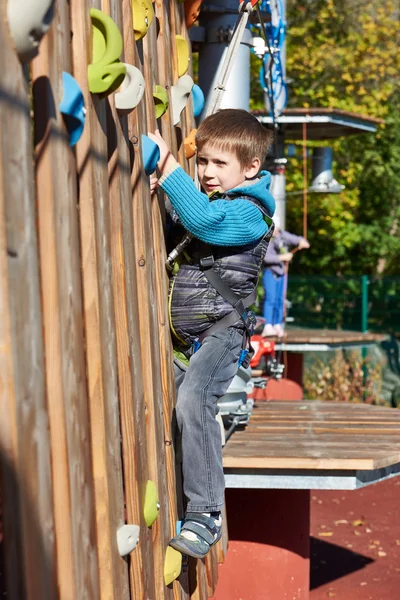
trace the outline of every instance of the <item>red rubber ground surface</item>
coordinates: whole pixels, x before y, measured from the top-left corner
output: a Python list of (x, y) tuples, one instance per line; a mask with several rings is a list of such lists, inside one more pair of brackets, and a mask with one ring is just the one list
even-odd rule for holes
[(311, 492), (311, 587), (310, 600), (325, 600), (329, 598), (340, 600), (400, 600), (400, 476), (358, 490), (346, 492), (334, 491)]

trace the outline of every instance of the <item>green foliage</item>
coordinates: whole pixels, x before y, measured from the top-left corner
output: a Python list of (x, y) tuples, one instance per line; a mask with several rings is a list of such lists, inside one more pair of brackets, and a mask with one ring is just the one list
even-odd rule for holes
[(293, 80), (292, 104), (299, 106), (299, 99), (303, 106), (324, 106), (353, 111), (371, 116), (385, 116), (387, 112), (387, 102), (399, 84), (400, 56), (398, 46), (400, 37), (398, 3), (393, 1), (325, 0), (288, 2), (288, 15), (287, 72)]
[[(398, 4), (393, 2), (348, 0), (302, 0), (288, 3), (288, 15), (287, 75), (292, 82), (289, 94), (290, 107), (330, 107), (384, 119), (376, 134), (353, 135), (333, 141), (335, 162), (333, 166), (335, 177), (347, 187), (340, 195), (308, 194), (308, 238), (312, 245), (310, 250), (298, 254), (290, 267), (291, 273), (352, 274), (399, 274), (400, 242), (400, 118), (398, 108), (400, 104), (400, 29)], [(287, 228), (292, 231), (303, 233), (303, 189), (311, 183), (311, 158), (308, 162), (307, 182), (303, 180), (302, 148), (298, 147), (297, 157), (289, 160), (287, 171)]]

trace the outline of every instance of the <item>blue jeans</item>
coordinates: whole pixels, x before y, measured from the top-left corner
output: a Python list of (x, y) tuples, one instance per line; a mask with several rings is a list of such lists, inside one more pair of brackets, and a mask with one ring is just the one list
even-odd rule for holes
[(180, 361), (174, 360), (177, 394), (176, 415), (180, 438), (182, 457), (183, 489), (188, 502), (186, 511), (197, 512), (219, 511), (223, 507), (225, 484), (222, 462), (222, 447), (220, 426), (215, 417), (219, 410), (217, 404), (218, 399), (224, 395), (238, 370), (238, 365), (243, 339), (243, 331), (229, 327), (206, 337), (200, 348), (191, 358), (187, 369)]
[(284, 304), (283, 306), (284, 298), (284, 287), (285, 277), (274, 275), (270, 269), (265, 269), (263, 276), (263, 282), (265, 297), (263, 309), (263, 315), (267, 323), (274, 325), (283, 323)]

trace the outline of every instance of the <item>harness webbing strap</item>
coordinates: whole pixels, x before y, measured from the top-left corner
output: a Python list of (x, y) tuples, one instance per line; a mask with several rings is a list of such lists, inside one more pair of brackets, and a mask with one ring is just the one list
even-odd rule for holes
[[(226, 328), (232, 325), (238, 321), (238, 317), (241, 318), (242, 316), (237, 311), (237, 309), (235, 309), (210, 327), (204, 332), (199, 336), (198, 340), (200, 344), (209, 335)], [(252, 293), (244, 299), (240, 299), (245, 310), (249, 306), (255, 302), (257, 290), (255, 288)], [(240, 297), (235, 294), (236, 298)]]

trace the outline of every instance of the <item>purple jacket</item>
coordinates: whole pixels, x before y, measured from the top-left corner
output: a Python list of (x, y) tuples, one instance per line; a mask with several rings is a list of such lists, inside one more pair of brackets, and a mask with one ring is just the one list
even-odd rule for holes
[(291, 233), (287, 231), (280, 231), (278, 235), (271, 238), (264, 260), (264, 266), (272, 271), (273, 274), (277, 276), (283, 276), (285, 267), (283, 262), (279, 260), (278, 256), (289, 251), (290, 248), (298, 245), (302, 237)]

